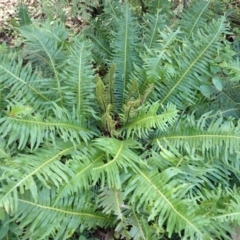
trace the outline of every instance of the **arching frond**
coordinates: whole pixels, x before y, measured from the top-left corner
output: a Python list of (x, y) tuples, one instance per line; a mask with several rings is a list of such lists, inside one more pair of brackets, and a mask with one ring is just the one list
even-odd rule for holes
[[(15, 112), (12, 105), (12, 109), (8, 112), (8, 116), (6, 116), (0, 119), (0, 132), (3, 137), (8, 136), (7, 144), (9, 145), (18, 140), (18, 148), (21, 149), (25, 148), (28, 143), (31, 149), (37, 148), (42, 143), (50, 138), (54, 142), (57, 135), (65, 141), (70, 141), (78, 143), (82, 140), (86, 142), (91, 138), (94, 134), (86, 125), (85, 123), (76, 117), (76, 118), (72, 115), (66, 110), (58, 108), (55, 112), (55, 118), (51, 117), (43, 117), (39, 114), (26, 114), (22, 115)], [(19, 129), (19, 131), (15, 131), (15, 129)]]
[(17, 59), (15, 58), (10, 59), (3, 54), (0, 60), (0, 73), (1, 77), (0, 82), (2, 88), (1, 92), (7, 93), (5, 96), (5, 100), (13, 99), (18, 102), (25, 104), (30, 105), (36, 109), (40, 108), (43, 109), (43, 105), (51, 105), (52, 100), (58, 100), (56, 93), (47, 91), (45, 87), (47, 81), (48, 87), (52, 86), (52, 79), (47, 79), (42, 77), (41, 74), (37, 70), (35, 71), (32, 70), (32, 66), (29, 64), (23, 67), (23, 60), (20, 58)]
[[(144, 63), (143, 67), (145, 71), (147, 81), (153, 84), (156, 80), (157, 81), (165, 82), (168, 78), (166, 80), (164, 75), (168, 76), (169, 78), (174, 77), (175, 73), (174, 67), (171, 64), (173, 60), (172, 57), (172, 45), (176, 40), (178, 37), (180, 33), (180, 29), (173, 31), (169, 29), (165, 30), (160, 31), (159, 36), (158, 44), (156, 44), (155, 48), (146, 48), (146, 54), (142, 55), (142, 60), (143, 58)], [(141, 74), (142, 73), (137, 70), (137, 75)], [(142, 70), (139, 69), (141, 72)]]
[(178, 72), (172, 79), (167, 79), (166, 83), (156, 82), (157, 87), (155, 88), (157, 92), (158, 96), (161, 100), (160, 104), (165, 104), (165, 102), (171, 102), (182, 108), (196, 100), (194, 98), (196, 91), (199, 87), (197, 83), (195, 75), (205, 73), (207, 74), (207, 70), (209, 62), (209, 59), (216, 55), (219, 44), (218, 40), (220, 35), (227, 30), (224, 22), (226, 18), (222, 18), (218, 21), (215, 20), (204, 29), (198, 32), (198, 34), (194, 37), (200, 40), (191, 43), (186, 42), (183, 46), (181, 50), (174, 50), (174, 55), (176, 56), (181, 55), (181, 59), (178, 59), (176, 63), (179, 67), (179, 72), (177, 68), (175, 71)]
[[(149, 221), (157, 217), (159, 226), (166, 224), (166, 230), (168, 231), (169, 237), (175, 232), (180, 233), (184, 229), (184, 237), (192, 239), (202, 239), (210, 234), (206, 228), (210, 221), (202, 216), (200, 218), (194, 214), (195, 202), (187, 201), (184, 197), (188, 190), (187, 185), (179, 185), (176, 176), (183, 173), (181, 171), (175, 168), (169, 168), (161, 173), (157, 171), (138, 171), (138, 174), (131, 179), (131, 185), (127, 186), (126, 193), (130, 198), (130, 202), (135, 202), (137, 209), (142, 208), (149, 209), (149, 215), (148, 219)], [(187, 210), (192, 209), (192, 212)]]
[(192, 152), (200, 151), (204, 155), (208, 153), (209, 154), (213, 155), (217, 158), (221, 157), (227, 161), (228, 157), (232, 154), (236, 154), (239, 150), (240, 146), (240, 141), (239, 132), (240, 130), (239, 125), (235, 127), (233, 121), (229, 119), (227, 122), (223, 122), (223, 118), (221, 117), (213, 120), (208, 124), (208, 113), (195, 123), (194, 117), (189, 117), (178, 122), (178, 124), (172, 128), (169, 129), (166, 133), (162, 133), (154, 139), (154, 143), (156, 147), (167, 146), (169, 142), (171, 144), (179, 149), (192, 148)]
[[(56, 93), (58, 94), (58, 98), (61, 104), (63, 104), (63, 94), (62, 83), (63, 79), (61, 77), (61, 68), (64, 64), (63, 58), (64, 60), (66, 57), (64, 51), (62, 51), (64, 41), (68, 35), (61, 30), (65, 29), (59, 23), (59, 28), (55, 27), (55, 31), (59, 30), (57, 36), (50, 31), (46, 31), (43, 27), (38, 27), (30, 25), (31, 26), (26, 26), (21, 29), (22, 34), (27, 38), (27, 42), (29, 47), (33, 49), (32, 53), (35, 53), (31, 57), (33, 63), (37, 62), (39, 67), (41, 65), (41, 70), (47, 72), (46, 77), (54, 79), (54, 84), (51, 88), (55, 88)], [(38, 63), (41, 62), (41, 64)]]
[(134, 171), (139, 167), (137, 166), (143, 164), (140, 157), (133, 150), (141, 148), (137, 142), (130, 140), (124, 140), (122, 141), (117, 139), (111, 138), (99, 138), (95, 140), (94, 146), (100, 150), (105, 152), (105, 156), (102, 162), (97, 163), (92, 170), (92, 175), (94, 182), (97, 182), (100, 177), (102, 186), (107, 183), (108, 187), (115, 187), (120, 190), (121, 186), (121, 173), (122, 171), (126, 173), (132, 169)]
[(156, 129), (161, 130), (159, 131), (164, 131), (175, 122), (178, 116), (177, 110), (175, 106), (171, 104), (167, 105), (165, 109), (164, 107), (162, 112), (159, 111), (160, 107), (159, 102), (155, 102), (157, 103), (152, 103), (150, 106), (148, 105), (142, 107), (138, 112), (136, 116), (134, 116), (131, 120), (131, 116), (128, 117), (127, 120), (130, 119), (124, 125), (122, 129), (123, 131), (126, 130), (127, 134), (128, 137), (134, 133), (139, 137), (147, 136), (150, 132), (155, 130)]
[(90, 147), (86, 149), (86, 151), (90, 151), (90, 153), (86, 154), (84, 150), (81, 154), (77, 153), (73, 155), (72, 154), (72, 159), (68, 161), (67, 166), (72, 170), (74, 174), (70, 176), (68, 180), (61, 186), (57, 192), (56, 202), (61, 198), (70, 196), (71, 195), (76, 194), (83, 191), (88, 191), (90, 187), (92, 184), (92, 171), (96, 164), (100, 162), (102, 163), (104, 156), (105, 158), (105, 153)]
[(190, 38), (199, 31), (199, 28), (204, 28), (206, 25), (208, 21), (212, 19), (212, 14), (210, 14), (210, 12), (209, 7), (212, 1), (208, 1), (200, 0), (193, 4), (189, 4), (190, 6), (186, 9), (184, 9), (184, 11), (181, 17), (180, 26), (185, 36), (187, 33), (187, 38)]
[(4, 172), (2, 176), (2, 183), (0, 191), (0, 205), (9, 213), (17, 211), (18, 201), (18, 196), (19, 192), (23, 193), (28, 190), (30, 191), (34, 201), (38, 201), (38, 194), (37, 179), (48, 189), (50, 185), (54, 185), (58, 187), (64, 182), (68, 181), (68, 178), (74, 173), (64, 163), (60, 161), (63, 156), (68, 154), (74, 151), (75, 147), (71, 144), (61, 144), (59, 142), (55, 148), (45, 148), (39, 149), (32, 154), (28, 153), (19, 155), (14, 158), (11, 164), (12, 168), (3, 169)]
[(112, 225), (112, 220), (105, 215), (92, 209), (94, 209), (91, 205), (91, 195), (87, 194), (65, 198), (61, 199), (56, 206), (51, 206), (55, 199), (55, 194), (54, 190), (49, 190), (45, 188), (39, 194), (39, 198), (37, 204), (30, 195), (26, 194), (19, 199), (19, 205), (17, 213), (14, 218), (15, 221), (19, 222), (21, 229), (25, 229), (22, 234), (22, 239), (27, 239), (30, 235), (32, 238), (41, 240), (51, 236), (55, 239), (66, 239), (72, 235), (80, 226), (83, 229), (90, 229), (97, 226), (102, 227), (106, 227)]

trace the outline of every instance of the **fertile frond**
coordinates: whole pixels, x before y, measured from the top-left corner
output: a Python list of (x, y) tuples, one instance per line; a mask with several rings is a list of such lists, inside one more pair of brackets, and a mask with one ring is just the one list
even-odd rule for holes
[(161, 105), (157, 101), (156, 103), (152, 103), (150, 106), (148, 105), (141, 107), (138, 111), (137, 115), (132, 118), (129, 118), (129, 121), (123, 126), (122, 131), (126, 130), (128, 138), (131, 134), (135, 134), (139, 137), (146, 136), (152, 131), (156, 129), (160, 130), (161, 131), (166, 131), (176, 120), (178, 116), (177, 110), (175, 106), (171, 104), (168, 104), (165, 109), (163, 107), (163, 112), (159, 113), (159, 109)]
[(107, 107), (110, 103), (111, 107), (115, 102), (114, 93), (114, 87), (115, 69), (116, 68), (115, 64), (112, 64), (110, 67), (108, 74), (103, 78), (103, 80), (98, 76), (97, 75), (95, 80), (96, 84), (96, 97), (100, 105), (101, 110), (106, 113)]

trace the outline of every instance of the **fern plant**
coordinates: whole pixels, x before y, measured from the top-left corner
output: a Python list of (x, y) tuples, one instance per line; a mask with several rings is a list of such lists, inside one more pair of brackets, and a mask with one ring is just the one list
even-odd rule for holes
[(193, 2), (182, 15), (181, 20), (171, 21), (170, 2), (157, 0), (147, 2), (145, 11), (140, 15), (130, 3), (105, 0), (103, 4), (104, 12), (77, 35), (73, 36), (61, 23), (33, 23), (19, 29), (26, 41), (21, 51), (2, 51), (0, 63), (1, 108), (0, 123), (0, 202), (1, 238), (14, 234), (16, 239), (93, 239), (99, 232), (108, 239), (228, 239), (240, 222), (239, 209), (239, 161), (240, 137), (238, 89), (239, 73), (239, 61), (233, 58), (235, 53), (223, 38), (230, 32), (225, 16), (216, 16), (209, 7), (210, 1)]

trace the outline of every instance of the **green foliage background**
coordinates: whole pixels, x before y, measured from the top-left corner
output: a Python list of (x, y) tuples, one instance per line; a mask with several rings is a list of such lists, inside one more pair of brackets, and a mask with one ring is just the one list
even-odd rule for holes
[(225, 38), (232, 32), (227, 16), (222, 16), (217, 13), (211, 1), (193, 1), (180, 17), (174, 16), (170, 1), (159, 0), (147, 1), (143, 8), (137, 8), (135, 3), (105, 0), (100, 11), (81, 32), (75, 35), (59, 21), (32, 22), (28, 19), (19, 30), (25, 41), (21, 49), (1, 49), (0, 60), (0, 214), (0, 239), (97, 239), (101, 234), (107, 239), (228, 239), (240, 223), (239, 166), (240, 134), (239, 115), (239, 82), (240, 78), (239, 55)]

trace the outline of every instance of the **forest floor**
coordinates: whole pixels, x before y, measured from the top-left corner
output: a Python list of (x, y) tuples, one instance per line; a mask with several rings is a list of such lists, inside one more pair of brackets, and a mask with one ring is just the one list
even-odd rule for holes
[[(46, 4), (49, 4), (49, 8), (51, 9), (51, 1), (33, 0), (0, 0), (0, 44), (5, 44), (9, 46), (17, 46), (21, 44), (18, 37), (19, 17), (19, 2), (26, 6), (30, 17), (32, 19), (38, 20), (43, 19), (46, 17), (43, 11), (43, 7), (46, 7)], [(65, 22), (66, 27), (71, 28), (74, 32), (78, 32), (80, 28), (82, 28), (85, 23), (78, 18), (66, 17)], [(71, 3), (63, 9), (67, 17), (68, 10), (70, 12)], [(58, 18), (58, 16), (53, 16), (54, 20)]]
[[(0, 0), (0, 44), (5, 43), (8, 45), (16, 45), (16, 40), (17, 32), (16, 28), (20, 25), (18, 23), (19, 19), (18, 18), (19, 0)], [(29, 13), (32, 18), (38, 18), (42, 16), (42, 13), (40, 5), (40, 0), (22, 0), (21, 2), (25, 5), (27, 6)]]

